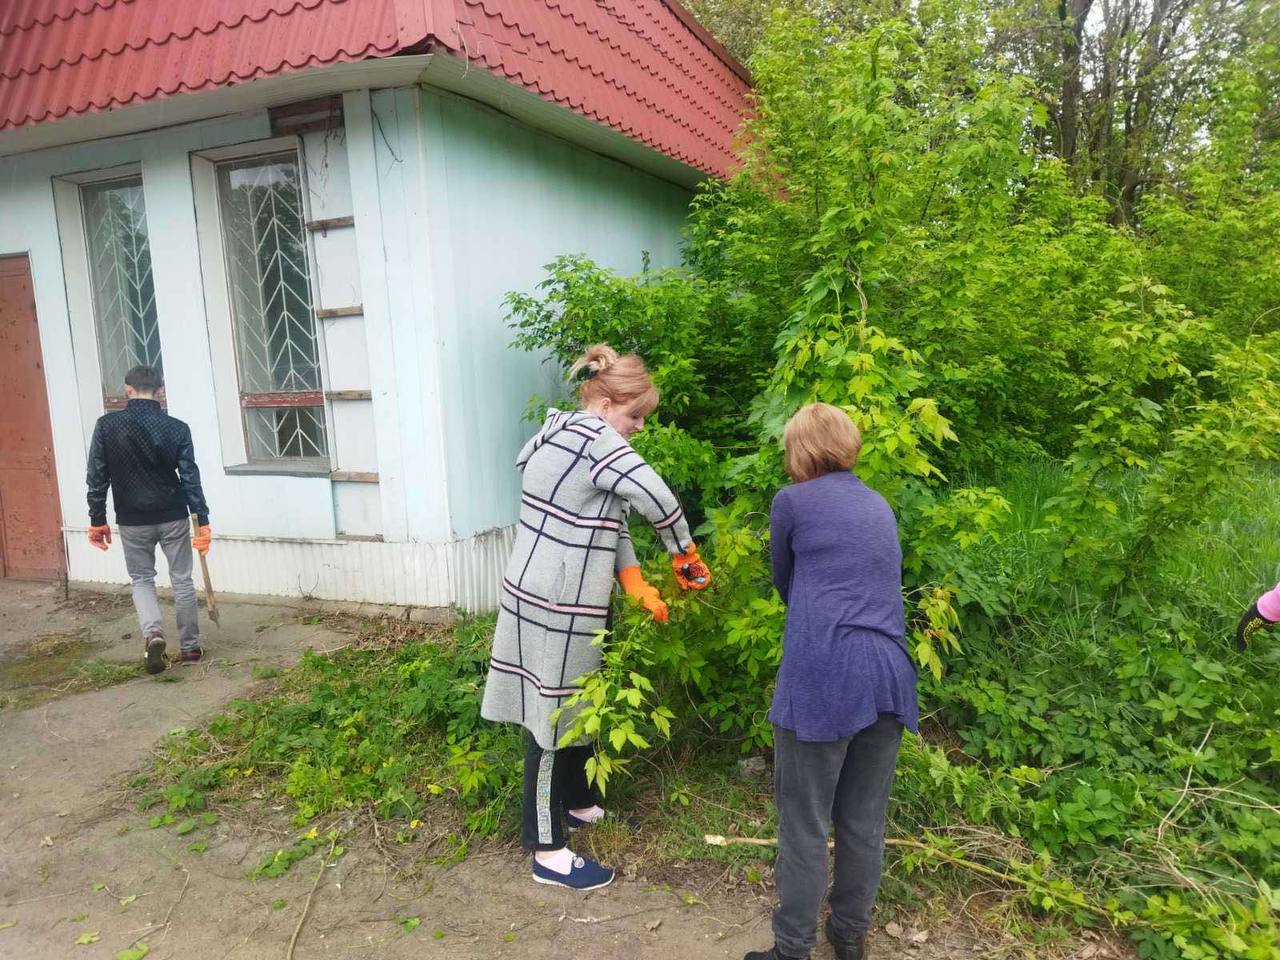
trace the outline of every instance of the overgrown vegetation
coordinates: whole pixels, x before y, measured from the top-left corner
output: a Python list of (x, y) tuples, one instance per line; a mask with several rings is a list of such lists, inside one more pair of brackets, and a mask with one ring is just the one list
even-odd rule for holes
[[(751, 60), (759, 99), (737, 176), (700, 192), (691, 211), (684, 269), (620, 278), (576, 256), (556, 260), (539, 292), (509, 299), (518, 345), (569, 360), (597, 340), (648, 358), (665, 399), (636, 443), (684, 497), (717, 580), (706, 594), (673, 597), (667, 626), (625, 608), (576, 722), (601, 743), (593, 773), (613, 791), (644, 783), (669, 812), (727, 786), (701, 784), (682, 762), (650, 765), (654, 752), (726, 765), (771, 743), (766, 715), (785, 613), (766, 575), (769, 500), (782, 483), (780, 428), (800, 403), (819, 399), (845, 407), (865, 433), (860, 476), (892, 501), (902, 529), (912, 649), (920, 665), (927, 734), (904, 743), (891, 829), (926, 844), (909, 862), (978, 864), (1025, 891), (1032, 907), (1118, 928), (1139, 943), (1142, 957), (1280, 959), (1280, 637), (1238, 655), (1228, 638), (1240, 609), (1280, 575), (1280, 385), (1280, 150), (1273, 129), (1279, 65), (1267, 34), (1244, 29), (1267, 11), (1240, 5), (1225, 55), (1196, 59), (1195, 82), (1161, 106), (1168, 127), (1113, 170), (1143, 170), (1141, 189), (1115, 192), (1112, 174), (1088, 174), (1061, 149), (1062, 107), (1028, 57), (995, 55), (1005, 22), (972, 0), (939, 0), (894, 20), (874, 11), (831, 32), (814, 22), (779, 16)], [(238, 703), (206, 732), (173, 738), (169, 772), (194, 791), (228, 791), (283, 770), (300, 826), (315, 816), (367, 804), (388, 818), (416, 818), (434, 792), (458, 799), (458, 833), (497, 831), (517, 798), (519, 739), (477, 718), (488, 641), (484, 624), (468, 622), (455, 637), (308, 657), (269, 700)], [(733, 805), (722, 829), (769, 832), (767, 808), (734, 819)], [(653, 583), (667, 583), (664, 562), (650, 544)]]
[[(299, 666), (284, 673), (272, 694), (251, 700), (235, 700), (202, 731), (178, 731), (169, 738), (160, 771), (163, 789), (143, 797), (143, 810), (162, 802), (169, 815), (204, 809), (209, 794), (226, 800), (276, 788), (293, 800), (296, 826), (302, 827), (319, 815), (367, 807), (384, 819), (410, 820), (423, 811), (427, 800), (448, 790), (467, 818), (455, 825), (459, 835), (492, 834), (519, 785), (507, 773), (519, 764), (520, 744), (513, 732), (480, 721), (479, 708), (487, 666), (492, 620), (466, 620), (453, 632), (387, 619), (338, 623), (355, 635), (349, 648), (326, 656), (306, 651)], [(415, 826), (400, 841), (417, 839)]]
[(1085, 178), (1043, 131), (1057, 105), (1045, 99), (1043, 78), (991, 53), (991, 11), (963, 0), (913, 6), (910, 20), (871, 17), (846, 30), (779, 16), (752, 60), (759, 98), (737, 177), (700, 193), (689, 224), (685, 269), (620, 279), (577, 257), (555, 261), (539, 294), (509, 300), (521, 345), (569, 360), (597, 339), (635, 350), (652, 361), (665, 402), (638, 445), (706, 519), (698, 535), (719, 579), (708, 597), (676, 597), (668, 627), (626, 617), (574, 731), (600, 736), (599, 775), (613, 774), (654, 739), (715, 734), (750, 750), (770, 743), (766, 714), (784, 612), (767, 579), (767, 509), (781, 484), (780, 427), (800, 403), (819, 399), (846, 407), (866, 437), (859, 475), (891, 500), (901, 523), (912, 634), (932, 735), (904, 750), (896, 822), (919, 836), (965, 825), (996, 829), (1026, 846), (1004, 862), (1011, 871), (1056, 870), (1057, 897), (1033, 883), (1032, 899), (1121, 927), (1151, 956), (1280, 958), (1280, 749), (1276, 643), (1238, 656), (1228, 640), (1238, 612), (1280, 573), (1273, 466), (1280, 448), (1278, 235), (1280, 155), (1266, 119), (1276, 91), (1275, 47), (1235, 32), (1234, 57), (1196, 63), (1196, 91), (1177, 102), (1175, 128), (1114, 169), (1144, 169), (1143, 190), (1107, 196), (1110, 174)]

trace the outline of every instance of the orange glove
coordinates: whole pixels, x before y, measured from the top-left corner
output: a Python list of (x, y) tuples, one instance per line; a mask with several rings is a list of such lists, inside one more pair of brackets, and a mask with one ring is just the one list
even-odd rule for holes
[(638, 598), (656, 621), (664, 623), (668, 621), (669, 614), (667, 605), (663, 602), (657, 589), (652, 586), (644, 579), (641, 569), (638, 565), (632, 565), (618, 572), (618, 579), (626, 593), (630, 596)]
[(211, 539), (211, 527), (207, 525), (198, 526), (198, 532), (192, 539), (192, 547), (202, 555), (207, 555), (210, 547)]
[(103, 551), (107, 551), (111, 540), (111, 533), (109, 525), (105, 524), (99, 526), (90, 526), (88, 533), (88, 538), (91, 545)]
[(711, 583), (711, 573), (698, 554), (696, 544), (691, 544), (689, 549), (685, 553), (672, 556), (672, 565), (675, 577), (680, 587), (685, 590), (702, 590)]

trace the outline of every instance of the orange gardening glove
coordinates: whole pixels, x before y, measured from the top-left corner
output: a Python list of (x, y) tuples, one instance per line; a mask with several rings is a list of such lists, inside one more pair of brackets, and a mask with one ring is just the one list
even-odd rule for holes
[(668, 621), (669, 614), (667, 605), (662, 600), (658, 590), (652, 586), (644, 579), (641, 569), (638, 565), (633, 565), (618, 571), (618, 579), (627, 594), (640, 600), (655, 621), (664, 623)]
[(109, 525), (104, 524), (99, 526), (90, 526), (88, 533), (88, 538), (91, 545), (103, 551), (107, 551), (111, 541), (111, 533)]
[(691, 544), (688, 550), (684, 553), (673, 556), (671, 561), (676, 581), (683, 590), (702, 590), (711, 583), (711, 573), (698, 554), (696, 544)]
[(207, 555), (210, 547), (211, 539), (211, 527), (208, 525), (202, 525), (198, 527), (198, 531), (192, 539), (192, 547), (202, 555)]

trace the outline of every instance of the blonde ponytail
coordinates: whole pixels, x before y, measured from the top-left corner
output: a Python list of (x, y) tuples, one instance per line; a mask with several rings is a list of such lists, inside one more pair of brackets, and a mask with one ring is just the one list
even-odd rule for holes
[(629, 405), (639, 401), (644, 414), (650, 413), (658, 406), (659, 394), (642, 359), (633, 354), (621, 356), (610, 346), (602, 343), (590, 346), (569, 369), (569, 378), (582, 373), (583, 378), (578, 388), (579, 402), (584, 407), (598, 400), (607, 398), (615, 405)]
[(569, 368), (568, 377), (571, 379), (581, 371), (586, 370), (588, 378), (594, 377), (608, 369), (620, 359), (616, 351), (606, 344), (601, 343), (590, 346), (583, 355)]

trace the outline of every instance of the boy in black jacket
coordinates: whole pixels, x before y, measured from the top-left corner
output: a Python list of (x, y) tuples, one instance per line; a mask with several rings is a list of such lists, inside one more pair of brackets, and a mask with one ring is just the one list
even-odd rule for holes
[[(125, 377), (126, 408), (101, 416), (95, 427), (88, 458), (87, 479), (90, 520), (89, 541), (104, 552), (112, 540), (106, 517), (106, 493), (111, 488), (127, 570), (132, 580), (134, 605), (141, 625), (147, 673), (162, 673), (167, 661), (160, 610), (155, 589), (155, 549), (158, 543), (166, 557), (175, 600), (182, 663), (194, 663), (202, 658), (195, 589), (192, 578), (192, 547), (206, 555), (212, 537), (189, 425), (164, 413), (155, 397), (164, 386), (160, 373), (151, 366), (136, 366)], [(197, 514), (198, 534), (189, 540), (189, 515)]]

